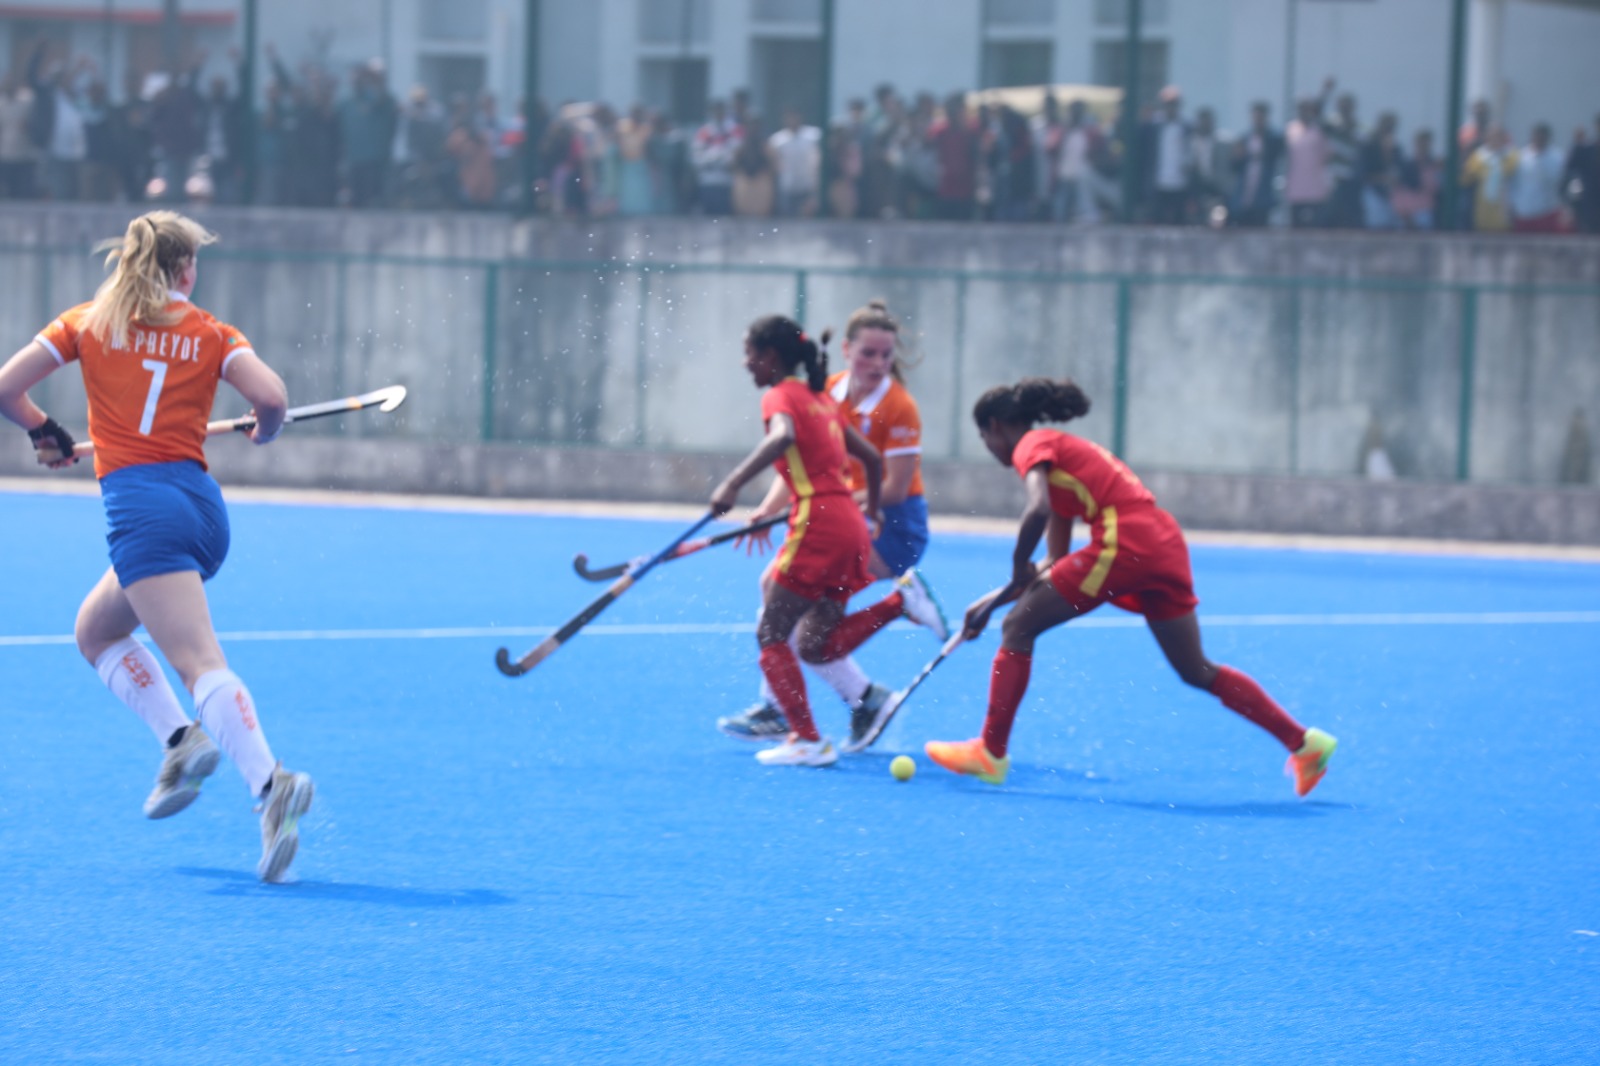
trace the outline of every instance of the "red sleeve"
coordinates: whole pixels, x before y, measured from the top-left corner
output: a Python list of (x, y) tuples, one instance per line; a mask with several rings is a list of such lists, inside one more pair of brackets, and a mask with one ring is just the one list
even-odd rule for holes
[(47, 348), (61, 366), (78, 358), (79, 322), (82, 316), (78, 307), (64, 313), (38, 334), (35, 338)]
[(1019, 442), (1012, 456), (1013, 465), (1020, 477), (1026, 478), (1029, 471), (1041, 463), (1055, 463), (1055, 453), (1053, 435), (1047, 431), (1035, 430), (1026, 434)]
[(794, 401), (788, 390), (779, 385), (768, 389), (763, 396), (761, 413), (764, 424), (774, 415), (780, 413), (788, 414), (792, 418), (798, 418), (799, 414)]

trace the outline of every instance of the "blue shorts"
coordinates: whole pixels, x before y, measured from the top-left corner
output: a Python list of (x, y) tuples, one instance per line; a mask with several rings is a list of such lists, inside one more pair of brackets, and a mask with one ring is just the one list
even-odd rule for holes
[(929, 539), (927, 506), (924, 496), (913, 496), (899, 504), (883, 508), (884, 521), (879, 536), (873, 543), (874, 548), (896, 577), (902, 575), (918, 564), (926, 549)]
[(218, 485), (197, 462), (181, 461), (130, 466), (115, 470), (101, 479), (102, 498), (108, 521), (108, 541), (112, 566), (123, 588), (145, 578), (182, 571), (197, 571), (207, 581), (219, 571), (229, 549), (230, 531), (227, 513)]

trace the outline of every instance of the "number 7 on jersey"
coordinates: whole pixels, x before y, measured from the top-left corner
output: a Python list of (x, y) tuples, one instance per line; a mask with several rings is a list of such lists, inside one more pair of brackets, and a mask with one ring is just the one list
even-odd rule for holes
[(141, 362), (142, 367), (152, 372), (152, 379), (139, 427), (139, 434), (146, 436), (150, 434), (157, 406), (169, 365), (164, 362), (146, 359)]

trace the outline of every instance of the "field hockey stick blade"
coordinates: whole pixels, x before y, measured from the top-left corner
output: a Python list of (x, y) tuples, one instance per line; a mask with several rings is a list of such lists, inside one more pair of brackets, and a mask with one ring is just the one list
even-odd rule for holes
[[(709, 537), (683, 543), (666, 561), (670, 561), (770, 528), (786, 519), (787, 515), (778, 515)], [(579, 553), (573, 560), (574, 571), (586, 581), (601, 582), (619, 577), (630, 568), (641, 564), (646, 557), (597, 569), (590, 569), (587, 554)]]
[(496, 666), (503, 675), (510, 677), (521, 677), (552, 654), (563, 644), (588, 624), (647, 573), (714, 519), (714, 514), (708, 512), (667, 546), (640, 566), (622, 574), (612, 586), (554, 633), (517, 660), (512, 660), (508, 648), (497, 649), (495, 658)]

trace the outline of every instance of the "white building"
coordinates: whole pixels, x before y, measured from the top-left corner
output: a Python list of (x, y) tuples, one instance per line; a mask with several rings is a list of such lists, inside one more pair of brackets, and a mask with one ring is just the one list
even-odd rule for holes
[[(746, 86), (759, 109), (771, 116), (791, 102), (814, 112), (821, 97), (821, 0), (325, 0), (258, 0), (260, 43), (272, 42), (291, 63), (315, 57), (337, 69), (375, 57), (385, 59), (396, 90), (421, 82), (441, 94), (487, 88), (509, 102), (522, 96), (526, 11), (541, 8), (540, 94), (548, 100), (602, 99), (624, 107), (638, 100), (695, 119), (707, 100)], [(1442, 126), (1448, 100), (1450, 0), (1143, 0), (1142, 81), (1147, 91), (1177, 83), (1191, 108), (1210, 104), (1225, 128), (1242, 127), (1251, 101), (1267, 100), (1280, 123), (1293, 97), (1315, 94), (1328, 74), (1360, 98), (1364, 120), (1393, 109), (1406, 129)], [(1125, 55), (1125, 0), (837, 0), (832, 99), (835, 112), (881, 83), (938, 94), (996, 84), (1121, 83)], [(1560, 142), (1600, 110), (1600, 0), (1472, 0), (1467, 99), (1493, 99), (1519, 141), (1534, 121), (1552, 122)], [(31, 42), (43, 33), (100, 60), (113, 87), (160, 57), (162, 0), (34, 0), (17, 6), (0, 1), (0, 55), (17, 70)], [(242, 35), (244, 0), (178, 0), (186, 39), (209, 49), (215, 70)]]

